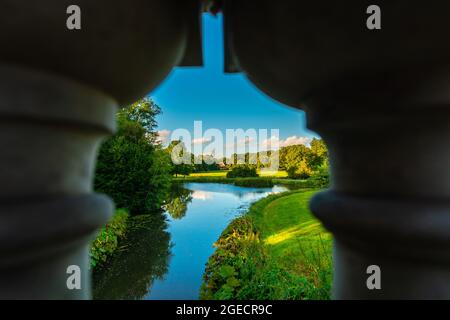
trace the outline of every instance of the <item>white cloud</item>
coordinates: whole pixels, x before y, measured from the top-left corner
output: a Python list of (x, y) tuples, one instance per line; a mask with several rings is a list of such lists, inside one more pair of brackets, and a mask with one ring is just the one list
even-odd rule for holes
[(192, 198), (198, 200), (207, 200), (212, 198), (212, 194), (209, 192), (202, 191), (198, 190), (195, 190), (191, 195)]
[(169, 130), (161, 130), (157, 132), (157, 137), (156, 141), (162, 144), (167, 144), (169, 142), (169, 138), (171, 131)]
[(276, 149), (293, 145), (303, 145), (308, 146), (312, 140), (312, 138), (308, 137), (291, 136), (286, 138), (285, 140), (279, 138), (275, 136), (273, 136), (270, 138), (265, 140), (261, 143), (261, 147), (265, 148), (266, 150), (269, 149)]
[(307, 146), (311, 143), (312, 139), (313, 138), (307, 137), (303, 137), (291, 136), (285, 139), (287, 140), (281, 140), (281, 146), (284, 147), (292, 145), (299, 145), (299, 144)]
[(193, 139), (192, 142), (193, 145), (198, 144), (205, 144), (210, 142), (213, 140), (210, 138), (202, 138), (204, 137), (201, 138)]

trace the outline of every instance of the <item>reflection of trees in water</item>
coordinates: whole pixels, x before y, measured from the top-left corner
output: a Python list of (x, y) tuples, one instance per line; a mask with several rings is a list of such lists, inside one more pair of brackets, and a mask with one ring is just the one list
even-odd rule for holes
[(93, 291), (94, 299), (142, 299), (151, 289), (153, 282), (157, 279), (162, 279), (168, 270), (169, 260), (171, 254), (170, 249), (170, 235), (166, 230), (168, 226), (163, 213), (154, 213), (156, 214), (138, 216), (132, 217), (129, 222), (127, 237), (120, 243), (121, 249), (117, 254), (113, 256), (110, 263), (101, 270), (94, 272), (93, 279), (94, 286)]
[(166, 211), (168, 212), (173, 219), (179, 219), (183, 218), (186, 214), (187, 210), (187, 205), (193, 200), (191, 195), (193, 191), (184, 188), (181, 184), (177, 184), (177, 183), (172, 186), (170, 199), (165, 206)]

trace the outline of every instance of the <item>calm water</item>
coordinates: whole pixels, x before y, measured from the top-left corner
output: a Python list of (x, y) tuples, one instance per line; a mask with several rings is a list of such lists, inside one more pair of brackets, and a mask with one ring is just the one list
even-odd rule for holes
[(197, 299), (206, 262), (214, 250), (213, 245), (224, 229), (232, 219), (246, 210), (251, 203), (270, 194), (286, 191), (285, 187), (275, 186), (271, 188), (256, 188), (238, 187), (233, 185), (209, 183), (188, 183), (175, 190), (171, 201), (167, 206), (166, 211), (158, 215), (136, 217), (132, 219), (129, 235), (123, 243), (121, 250), (112, 260), (110, 265), (105, 269), (94, 274), (94, 298), (101, 299)]

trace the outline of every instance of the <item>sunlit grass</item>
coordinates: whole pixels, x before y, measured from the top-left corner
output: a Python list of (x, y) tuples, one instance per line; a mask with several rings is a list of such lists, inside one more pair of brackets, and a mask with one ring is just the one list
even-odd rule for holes
[(331, 235), (324, 230), (319, 221), (312, 216), (308, 209), (308, 204), (311, 197), (316, 191), (309, 189), (271, 195), (252, 204), (247, 213), (233, 220), (224, 231), (219, 239), (215, 244), (216, 250), (207, 262), (200, 298), (218, 300), (265, 300), (330, 299), (332, 271), (331, 264)]
[(311, 213), (308, 208), (309, 200), (316, 191), (305, 191), (303, 192), (296, 192), (281, 196), (266, 204), (262, 210), (256, 211), (252, 218), (256, 227), (260, 233), (261, 239), (264, 243), (271, 259), (279, 265), (293, 273), (311, 278), (315, 282), (319, 282), (319, 273), (326, 272), (331, 278), (331, 261), (332, 241), (331, 234), (325, 230), (321, 224)]
[[(192, 173), (188, 176), (190, 177), (226, 177), (228, 170), (220, 170), (218, 171), (200, 172), (196, 173)], [(263, 177), (283, 178), (287, 177), (287, 172), (282, 170), (278, 171), (271, 171), (261, 170), (257, 172), (260, 177)]]
[(309, 221), (295, 226), (279, 232), (264, 239), (264, 242), (269, 245), (275, 245), (280, 243), (284, 241), (291, 240), (296, 237), (301, 236), (309, 236), (316, 232), (321, 232), (321, 226), (319, 222)]
[(220, 171), (200, 172), (196, 173), (192, 173), (188, 176), (193, 177), (225, 177), (228, 171), (226, 170), (222, 170)]
[(282, 170), (276, 171), (272, 171), (260, 170), (262, 171), (258, 171), (259, 176), (264, 177), (268, 177), (283, 178), (288, 176), (286, 171)]

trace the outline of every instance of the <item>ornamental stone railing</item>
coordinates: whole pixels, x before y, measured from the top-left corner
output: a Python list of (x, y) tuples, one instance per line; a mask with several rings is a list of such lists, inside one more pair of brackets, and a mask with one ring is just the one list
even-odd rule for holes
[[(365, 1), (237, 0), (222, 0), (225, 19), (226, 72), (243, 71), (256, 86), (275, 99), (306, 111), (310, 128), (318, 132), (327, 142), (331, 157), (332, 185), (330, 190), (316, 195), (310, 208), (335, 236), (334, 298), (450, 298), (450, 42), (450, 2), (389, 1), (378, 3), (382, 10), (382, 29), (371, 30), (366, 27), (366, 10), (372, 3)], [(113, 205), (107, 197), (91, 193), (96, 151), (103, 137), (113, 132), (116, 106), (130, 103), (147, 94), (177, 65), (201, 65), (200, 1), (135, 0), (116, 2), (101, 0), (45, 0), (39, 1), (3, 0), (0, 4), (0, 244), (0, 298), (75, 299), (90, 297), (87, 245), (94, 231), (104, 223), (111, 213)], [(66, 8), (75, 4), (82, 8), (82, 29), (68, 31)], [(66, 283), (68, 266), (80, 266), (82, 277), (81, 290), (68, 290)], [(382, 290), (370, 290), (367, 286), (367, 267), (377, 265), (382, 273)]]

